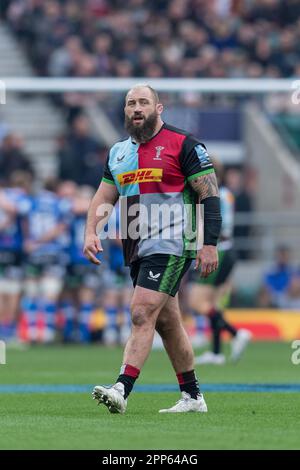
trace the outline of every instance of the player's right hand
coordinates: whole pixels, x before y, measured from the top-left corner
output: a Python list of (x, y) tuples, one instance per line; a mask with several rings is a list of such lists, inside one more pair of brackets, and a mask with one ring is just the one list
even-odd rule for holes
[(206, 278), (211, 273), (218, 269), (218, 252), (216, 246), (210, 245), (204, 245), (197, 253), (195, 265), (195, 269), (201, 268), (201, 272), (200, 276)]
[(83, 253), (86, 258), (93, 263), (97, 265), (101, 264), (100, 260), (98, 260), (96, 256), (98, 253), (103, 251), (100, 240), (96, 234), (91, 234), (93, 235), (86, 235), (84, 243)]

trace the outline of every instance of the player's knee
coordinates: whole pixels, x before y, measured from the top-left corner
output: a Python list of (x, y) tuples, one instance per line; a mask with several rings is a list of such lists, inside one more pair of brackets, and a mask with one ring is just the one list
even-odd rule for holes
[(166, 337), (168, 334), (168, 332), (172, 330), (174, 326), (170, 320), (166, 317), (162, 318), (159, 318), (156, 322), (155, 328), (156, 330), (162, 338)]
[(156, 306), (151, 303), (147, 303), (141, 304), (142, 303), (138, 303), (136, 304), (132, 304), (131, 309), (132, 324), (137, 327), (145, 326), (145, 325), (149, 324), (154, 324), (154, 314), (156, 310)]

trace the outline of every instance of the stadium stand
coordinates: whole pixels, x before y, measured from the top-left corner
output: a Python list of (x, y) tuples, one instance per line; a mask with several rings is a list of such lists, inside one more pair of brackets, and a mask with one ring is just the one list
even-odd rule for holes
[(6, 16), (12, 28), (25, 45), (38, 74), (57, 76), (90, 76), (207, 77), (285, 77), (297, 75), (299, 68), (297, 59), (299, 55), (299, 24), (300, 6), (297, 0), (224, 1), (182, 0), (147, 2), (143, 0), (128, 0), (125, 7), (122, 1), (93, 0), (85, 2), (79, 0), (51, 1), (32, 0), (25, 2), (12, 0), (6, 10)]

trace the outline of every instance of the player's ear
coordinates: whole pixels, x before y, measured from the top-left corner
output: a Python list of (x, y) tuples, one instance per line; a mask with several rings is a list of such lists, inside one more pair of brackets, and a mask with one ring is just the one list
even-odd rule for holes
[(163, 110), (164, 109), (162, 104), (160, 103), (159, 102), (156, 106), (157, 112), (158, 114), (162, 114)]

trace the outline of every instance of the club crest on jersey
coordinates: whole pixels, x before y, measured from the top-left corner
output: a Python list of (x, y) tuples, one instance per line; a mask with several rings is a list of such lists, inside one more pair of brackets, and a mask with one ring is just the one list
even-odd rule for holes
[(163, 151), (165, 147), (161, 146), (157, 146), (156, 148), (155, 146), (156, 153), (155, 158), (154, 156), (153, 160), (160, 160), (162, 159), (161, 156), (162, 149)]
[(140, 169), (123, 173), (116, 175), (119, 183), (121, 187), (126, 185), (147, 182), (158, 182), (162, 181), (163, 170), (158, 168), (143, 168), (145, 169)]

